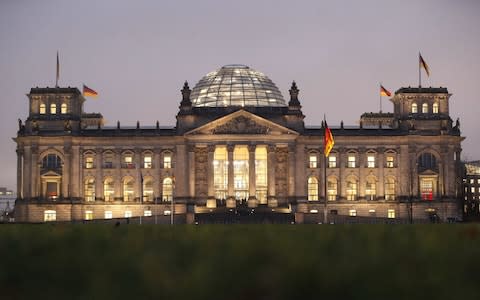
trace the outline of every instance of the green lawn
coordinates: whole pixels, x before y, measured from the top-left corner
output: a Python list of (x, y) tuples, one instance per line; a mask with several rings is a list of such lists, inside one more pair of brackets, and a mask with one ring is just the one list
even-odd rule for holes
[(480, 295), (479, 279), (480, 241), (480, 226), (472, 224), (396, 225), (187, 225), (165, 226), (121, 224), (118, 228), (111, 225), (89, 224), (81, 225), (45, 224), (41, 225), (0, 225), (0, 299), (33, 299), (37, 298), (78, 299), (130, 298), (137, 299), (363, 299), (478, 299)]

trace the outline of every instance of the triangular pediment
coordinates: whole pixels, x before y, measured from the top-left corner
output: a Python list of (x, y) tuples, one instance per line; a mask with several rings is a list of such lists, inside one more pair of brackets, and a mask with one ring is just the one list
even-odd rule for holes
[(292, 130), (266, 119), (244, 110), (240, 110), (210, 122), (186, 133), (185, 135), (211, 135), (234, 134), (261, 135), (275, 135), (290, 134), (299, 135), (296, 131)]

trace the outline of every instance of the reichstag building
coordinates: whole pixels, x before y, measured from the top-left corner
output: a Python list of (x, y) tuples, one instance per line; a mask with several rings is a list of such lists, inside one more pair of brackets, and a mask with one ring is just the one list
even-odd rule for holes
[(337, 218), (371, 217), (375, 218), (417, 220), (461, 218), (462, 211), (458, 196), (461, 185), (461, 137), (458, 119), (454, 123), (449, 114), (449, 93), (447, 88), (406, 87), (398, 89), (390, 99), (393, 105), (393, 113), (362, 113), (357, 126), (330, 126), (336, 144), (326, 160), (323, 153), (324, 125), (310, 126), (304, 124), (304, 116), (296, 83), (292, 83), (287, 101), (273, 82), (262, 73), (243, 65), (227, 65), (203, 77), (192, 90), (186, 81), (179, 98), (177, 120), (172, 126), (121, 126), (120, 122), (111, 127), (104, 126), (102, 115), (83, 112), (85, 99), (80, 90), (70, 87), (32, 88), (28, 94), (29, 114), (27, 120), (19, 120), (19, 131), (14, 139), (17, 144), (17, 196), (15, 211), (16, 222), (73, 221), (175, 215), (176, 220), (190, 224), (203, 220), (202, 216), (222, 215), (240, 211), (256, 214), (290, 216), (296, 223), (331, 222)]

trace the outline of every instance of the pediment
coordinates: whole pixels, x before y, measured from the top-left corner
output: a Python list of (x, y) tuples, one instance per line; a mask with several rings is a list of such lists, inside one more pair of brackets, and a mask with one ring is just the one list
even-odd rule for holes
[(292, 130), (249, 112), (241, 110), (210, 122), (186, 133), (186, 135), (218, 135), (229, 134), (264, 135), (273, 135), (292, 134), (299, 135), (296, 131)]

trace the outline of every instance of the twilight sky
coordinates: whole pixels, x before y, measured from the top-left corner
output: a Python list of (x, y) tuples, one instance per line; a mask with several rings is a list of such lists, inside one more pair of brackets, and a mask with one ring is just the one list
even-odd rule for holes
[[(480, 82), (480, 0), (410, 0), (320, 1), (246, 0), (238, 1), (216, 0), (193, 1), (177, 0), (126, 1), (122, 0), (0, 0), (0, 88), (1, 92), (0, 129), (0, 185), (14, 189), (16, 184), (16, 159), (14, 138), (18, 127), (17, 118), (25, 120), (28, 114), (28, 100), (26, 96), (31, 87), (51, 87), (55, 85), (56, 51), (60, 52), (60, 86), (80, 87), (84, 83), (99, 93), (98, 99), (86, 101), (85, 112), (101, 112), (109, 125), (114, 126), (119, 119), (122, 125), (134, 125), (138, 119), (142, 125), (154, 125), (157, 119), (163, 125), (174, 125), (181, 97), (180, 90), (185, 80), (193, 87), (203, 75), (227, 64), (244, 64), (265, 74), (276, 83), (286, 100), (292, 79), (297, 82), (307, 125), (319, 125), (325, 113), (331, 127), (339, 126), (341, 119), (347, 125), (356, 125), (362, 112), (379, 111), (379, 81), (392, 92), (401, 87), (418, 85), (418, 54), (420, 50), (431, 71), (431, 76), (422, 75), (422, 86), (445, 86), (453, 95), (450, 99), (450, 113), (453, 120), (460, 117), (462, 134), (466, 139), (463, 144), (463, 160), (480, 159), (479, 100), (476, 95)], [(382, 111), (393, 111), (391, 103), (385, 97)]]

